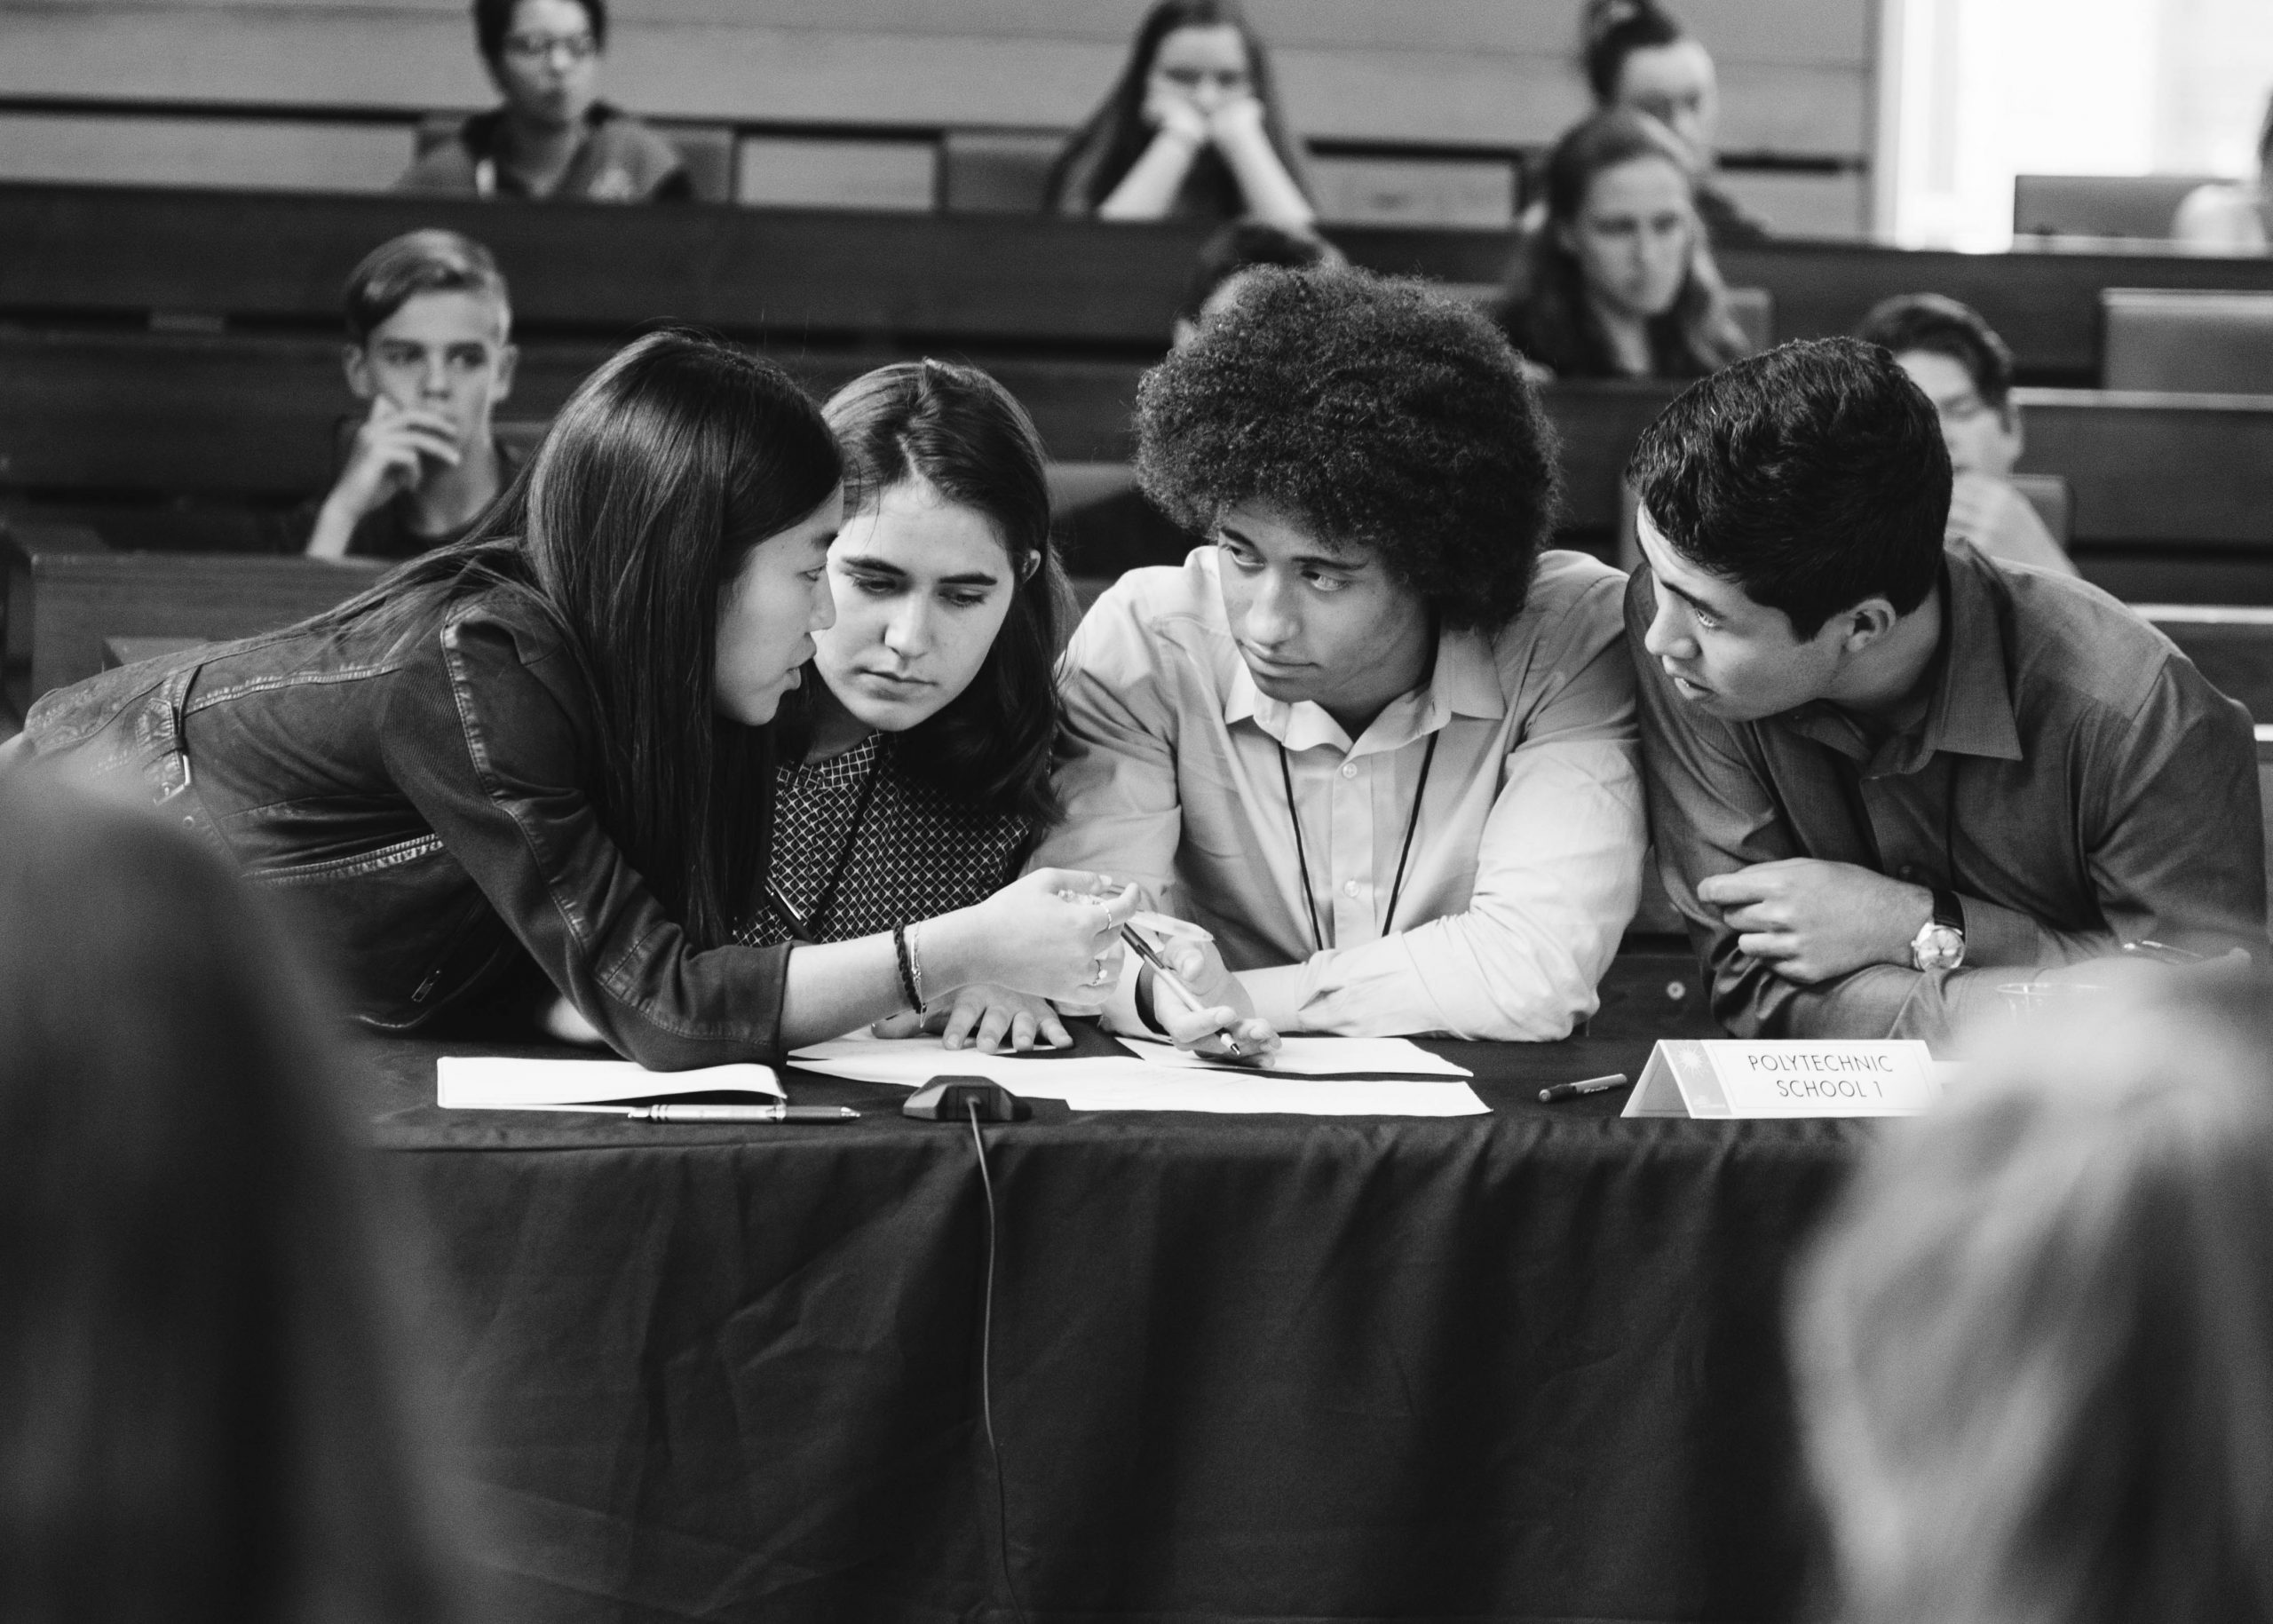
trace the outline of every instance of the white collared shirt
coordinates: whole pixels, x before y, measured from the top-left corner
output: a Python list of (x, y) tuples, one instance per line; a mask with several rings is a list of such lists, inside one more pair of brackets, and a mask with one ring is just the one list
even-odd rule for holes
[[(1280, 1030), (1379, 1035), (1433, 1031), (1478, 1039), (1557, 1040), (1596, 1008), (1596, 988), (1637, 904), (1645, 839), (1631, 663), (1622, 641), (1622, 574), (1581, 554), (1543, 553), (1525, 610), (1499, 632), (1442, 631), (1430, 684), (1395, 701), (1354, 741), (1315, 702), (1284, 703), (1259, 692), (1238, 652), (1223, 606), (1213, 546), (1177, 567), (1132, 570), (1097, 601), (1069, 645), (1058, 671), (1076, 749), (1056, 779), (1068, 814), (1036, 852), (1034, 865), (1096, 870), (1143, 884), (1161, 908), (1208, 928), (1263, 1017)], [(1382, 929), (1430, 734), (1438, 738), (1391, 931)], [(1280, 762), (1284, 745), (1323, 944), (1313, 940)]]

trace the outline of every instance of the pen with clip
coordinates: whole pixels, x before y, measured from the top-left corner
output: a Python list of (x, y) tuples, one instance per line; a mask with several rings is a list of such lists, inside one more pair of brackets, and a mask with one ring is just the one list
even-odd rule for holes
[[(1208, 1006), (1166, 963), (1155, 948), (1131, 925), (1124, 923), (1119, 928), (1123, 939), (1161, 978), (1165, 979), (1197, 1010)], [(1218, 1028), (1227, 1050), (1232, 1057), (1244, 1058), (1244, 1050), (1228, 1028)]]
[(1610, 1074), (1549, 1086), (1540, 1089), (1538, 1097), (1543, 1103), (1550, 1103), (1611, 1090), (1627, 1085), (1630, 1079), (1623, 1073)]
[(857, 1119), (861, 1113), (849, 1107), (830, 1105), (729, 1105), (691, 1103), (661, 1103), (626, 1110), (625, 1114), (630, 1120), (694, 1122), (819, 1122)]

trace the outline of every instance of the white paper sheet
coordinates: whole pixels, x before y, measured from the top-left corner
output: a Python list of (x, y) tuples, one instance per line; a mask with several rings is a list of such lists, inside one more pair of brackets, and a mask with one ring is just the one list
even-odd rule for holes
[[(1484, 1114), (1489, 1110), (1465, 1083), (1458, 1081), (1352, 1081), (1208, 1066), (1179, 1066), (1119, 1056), (1042, 1058), (947, 1050), (937, 1036), (898, 1040), (840, 1039), (794, 1051), (794, 1063), (832, 1076), (915, 1087), (946, 1073), (985, 1076), (1026, 1097), (1059, 1099), (1076, 1111), (1184, 1111), (1227, 1113), (1438, 1116)], [(1162, 1046), (1143, 1045), (1147, 1054)]]
[[(1345, 1077), (1436, 1076), (1469, 1078), (1473, 1073), (1403, 1038), (1370, 1039), (1331, 1036), (1288, 1036), (1271, 1058), (1266, 1072), (1280, 1076)], [(1176, 1049), (1173, 1045), (1118, 1036), (1117, 1040), (1151, 1064), (1167, 1067), (1251, 1073), (1255, 1069), (1235, 1061), (1218, 1061)]]
[(792, 1051), (793, 1064), (829, 1076), (915, 1088), (943, 1075), (982, 1076), (994, 1081), (1019, 1094), (1041, 1097), (1065, 1097), (1059, 1089), (1080, 1082), (1131, 1079), (1149, 1073), (1145, 1063), (1129, 1057), (1062, 1056), (1038, 1058), (969, 1049), (947, 1050), (939, 1036), (929, 1034), (904, 1039), (840, 1038)]
[(774, 1101), (785, 1098), (784, 1090), (772, 1068), (752, 1062), (671, 1073), (651, 1072), (623, 1060), (445, 1057), (438, 1061), (438, 1104), (445, 1108), (517, 1109), (557, 1109), (719, 1091), (752, 1094)]
[(1200, 1068), (1179, 1072), (1149, 1067), (1147, 1076), (1125, 1081), (1109, 1080), (1073, 1084), (1061, 1095), (1071, 1110), (1084, 1111), (1139, 1110), (1346, 1116), (1444, 1117), (1489, 1114), (1489, 1109), (1462, 1081), (1324, 1079)]

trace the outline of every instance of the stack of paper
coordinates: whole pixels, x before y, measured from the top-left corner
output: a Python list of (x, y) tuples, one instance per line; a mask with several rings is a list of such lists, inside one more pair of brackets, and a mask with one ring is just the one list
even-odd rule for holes
[(763, 1096), (769, 1102), (785, 1099), (784, 1090), (772, 1068), (752, 1063), (668, 1073), (651, 1072), (623, 1060), (535, 1058), (497, 1057), (442, 1057), (438, 1063), (438, 1104), (446, 1108), (516, 1109), (575, 1109), (717, 1091)]
[[(1089, 1056), (990, 1054), (970, 1050), (948, 1050), (936, 1035), (899, 1040), (842, 1039), (794, 1051), (794, 1064), (828, 1075), (915, 1087), (946, 1074), (986, 1076), (1023, 1097), (1059, 1099), (1076, 1111), (1151, 1110), (1247, 1113), (1436, 1116), (1486, 1114), (1489, 1109), (1461, 1079), (1470, 1073), (1402, 1040), (1294, 1039), (1295, 1065), (1268, 1069), (1211, 1064), (1162, 1044), (1131, 1043), (1132, 1055)], [(1390, 1079), (1355, 1081), (1348, 1073), (1400, 1073)], [(1448, 1081), (1415, 1081), (1415, 1075)]]

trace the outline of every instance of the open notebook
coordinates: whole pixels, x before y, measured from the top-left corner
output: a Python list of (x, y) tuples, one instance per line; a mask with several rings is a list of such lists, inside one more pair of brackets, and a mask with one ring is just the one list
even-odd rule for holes
[(512, 1109), (557, 1109), (635, 1103), (712, 1093), (756, 1096), (769, 1103), (785, 1100), (784, 1089), (772, 1068), (751, 1062), (678, 1072), (652, 1072), (623, 1060), (443, 1056), (438, 1062), (438, 1104), (444, 1108)]

